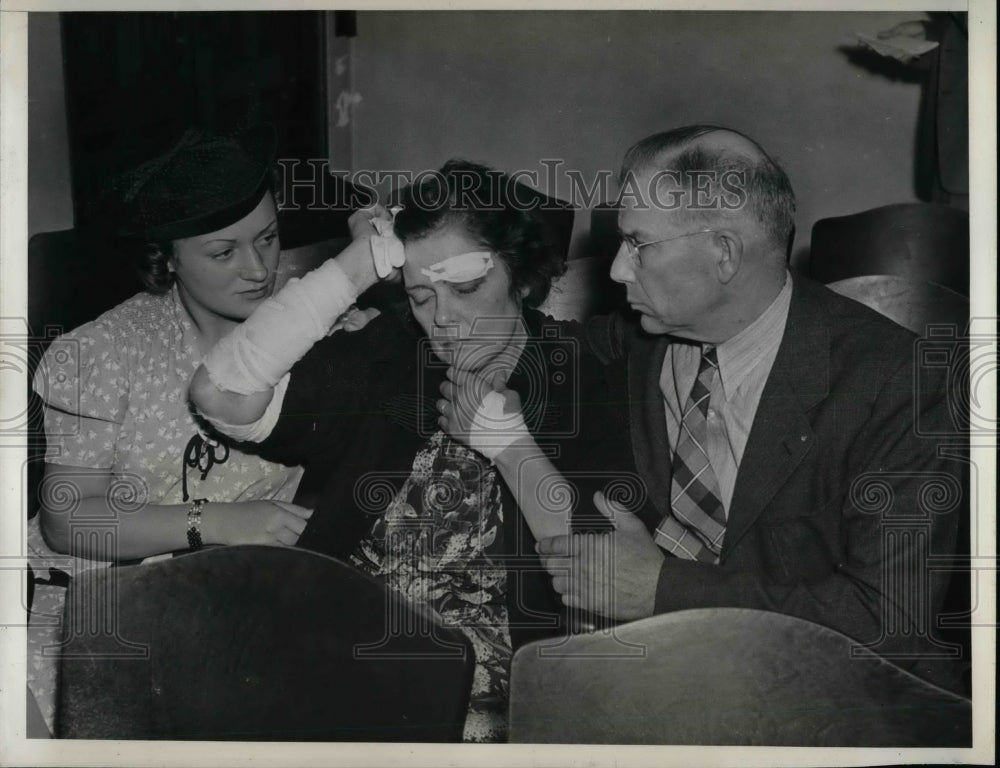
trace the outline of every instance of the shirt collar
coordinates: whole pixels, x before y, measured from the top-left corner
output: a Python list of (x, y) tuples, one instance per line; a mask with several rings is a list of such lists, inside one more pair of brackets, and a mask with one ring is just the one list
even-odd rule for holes
[(719, 373), (726, 399), (730, 400), (735, 394), (742, 383), (754, 368), (776, 350), (782, 338), (789, 308), (792, 289), (790, 274), (786, 271), (785, 282), (779, 294), (757, 319), (739, 333), (716, 347), (719, 366)]

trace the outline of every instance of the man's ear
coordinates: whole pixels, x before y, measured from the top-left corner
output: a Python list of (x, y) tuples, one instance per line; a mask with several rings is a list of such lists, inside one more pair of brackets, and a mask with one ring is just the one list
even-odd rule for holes
[(738, 231), (730, 229), (721, 229), (716, 232), (714, 238), (717, 254), (717, 268), (720, 282), (727, 285), (741, 269), (744, 252), (744, 242)]

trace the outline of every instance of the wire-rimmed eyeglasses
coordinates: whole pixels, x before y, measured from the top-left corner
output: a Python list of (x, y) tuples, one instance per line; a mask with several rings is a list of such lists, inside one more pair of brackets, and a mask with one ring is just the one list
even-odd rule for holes
[(693, 232), (684, 234), (656, 240), (639, 243), (635, 242), (633, 238), (626, 236), (621, 236), (621, 245), (625, 247), (628, 254), (632, 260), (638, 263), (640, 250), (646, 247), (706, 233), (712, 233), (718, 231), (713, 229), (703, 229)]

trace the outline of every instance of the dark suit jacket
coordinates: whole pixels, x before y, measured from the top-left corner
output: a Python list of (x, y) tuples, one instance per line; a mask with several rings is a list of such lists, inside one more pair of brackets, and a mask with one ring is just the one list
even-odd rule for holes
[[(411, 473), (414, 456), (438, 428), (435, 405), (446, 366), (437, 361), (406, 308), (385, 312), (358, 333), (336, 334), (319, 342), (294, 366), (278, 423), (256, 450), (269, 459), (306, 466), (295, 502), (315, 510), (297, 546), (346, 559)], [(579, 343), (580, 332), (531, 310), (523, 314), (531, 339), (507, 385), (520, 394), (525, 421), (539, 444), (576, 486), (579, 501), (610, 483), (620, 492), (629, 493), (628, 478), (622, 483), (627, 443), (626, 419), (617, 404), (608, 402), (603, 364)], [(535, 551), (535, 541), (509, 488), (500, 478), (504, 515), (503, 529), (488, 551), (493, 559), (506, 565), (510, 632), (515, 649), (525, 642), (567, 631), (568, 618)], [(601, 527), (590, 504), (578, 504), (573, 520), (577, 526)], [(606, 457), (617, 456), (620, 466)]]
[[(965, 489), (962, 462), (938, 457), (941, 435), (956, 434), (949, 413), (943, 371), (926, 368), (916, 377), (914, 335), (882, 316), (796, 274), (785, 333), (759, 404), (735, 485), (720, 562), (717, 566), (667, 556), (659, 575), (656, 612), (708, 607), (746, 607), (793, 615), (835, 628), (920, 675), (961, 691), (960, 672), (953, 663), (915, 658), (915, 654), (940, 654), (934, 620), (942, 606), (949, 575), (927, 571), (926, 557), (953, 553)], [(637, 471), (648, 486), (653, 512), (643, 515), (650, 527), (669, 510), (671, 463), (659, 377), (669, 337), (648, 335), (618, 319), (599, 318), (589, 324), (586, 335), (595, 351), (610, 362), (611, 387), (628, 399), (632, 453)]]

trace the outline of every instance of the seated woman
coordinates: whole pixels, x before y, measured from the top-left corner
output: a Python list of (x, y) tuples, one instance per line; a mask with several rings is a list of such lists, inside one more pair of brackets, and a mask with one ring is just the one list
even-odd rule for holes
[[(186, 398), (188, 384), (206, 352), (273, 292), (280, 249), (275, 203), (271, 188), (272, 132), (267, 127), (230, 140), (191, 131), (171, 151), (130, 173), (120, 230), (140, 244), (140, 274), (146, 290), (54, 342), (38, 367), (33, 387), (43, 400), (47, 449), (39, 518), (44, 539), (58, 552), (103, 560), (132, 559), (189, 548), (189, 535), (204, 544), (279, 543), (294, 545), (310, 512), (290, 504), (303, 471), (214, 443), (191, 413)], [(85, 536), (71, 540), (71, 525), (75, 515), (90, 519), (113, 516), (116, 527), (114, 552), (93, 549), (96, 540)], [(74, 509), (53, 495), (72, 488)], [(116, 514), (116, 508), (139, 508), (133, 514)]]
[[(264, 543), (294, 545), (312, 511), (292, 503), (303, 469), (270, 461), (211, 440), (191, 412), (185, 394), (204, 353), (273, 293), (280, 248), (271, 170), (274, 146), (273, 130), (266, 126), (229, 139), (190, 131), (172, 150), (127, 174), (120, 231), (137, 242), (144, 291), (52, 343), (39, 365), (32, 385), (43, 401), (46, 450), (40, 512), (29, 524), (29, 548), (41, 573), (54, 552), (95, 561), (131, 560), (208, 544)], [(29, 674), (39, 677), (36, 693), (50, 719), (54, 668), (40, 653), (41, 644), (55, 641), (55, 628), (36, 624)], [(60, 616), (64, 590), (39, 586), (32, 614)], [(87, 520), (97, 529), (114, 528), (113, 539), (88, 534)]]
[[(210, 353), (192, 382), (191, 397), (197, 408), (223, 431), (260, 441), (261, 454), (306, 465), (304, 482), (319, 485), (317, 507), (298, 545), (343, 557), (469, 636), (475, 649), (475, 675), (465, 731), (466, 741), (497, 741), (505, 737), (509, 664), (513, 649), (530, 640), (566, 631), (566, 619), (534, 550), (535, 539), (565, 531), (580, 499), (589, 501), (588, 485), (600, 487), (628, 446), (617, 443), (626, 432), (597, 360), (583, 353), (567, 326), (535, 311), (566, 266), (549, 240), (543, 216), (507, 177), (481, 166), (452, 160), (437, 174), (404, 191), (393, 229), (406, 256), (401, 271), (411, 311), (386, 312), (360, 332), (325, 338), (325, 326), (377, 278), (360, 253), (342, 254), (276, 296)], [(553, 465), (582, 480), (567, 488)], [(376, 237), (372, 247), (393, 249)]]

